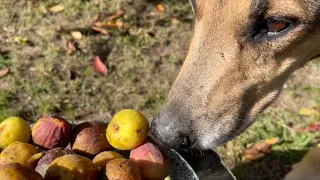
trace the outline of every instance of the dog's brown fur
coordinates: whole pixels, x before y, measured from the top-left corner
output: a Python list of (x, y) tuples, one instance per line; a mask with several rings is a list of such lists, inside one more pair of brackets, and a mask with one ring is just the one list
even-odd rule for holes
[[(188, 54), (180, 72), (171, 90), (166, 104), (160, 114), (152, 123), (152, 134), (165, 145), (174, 148), (179, 148), (182, 144), (192, 148), (207, 149), (214, 148), (237, 136), (253, 123), (256, 116), (275, 100), (284, 83), (293, 72), (320, 54), (320, 0), (314, 0), (195, 0), (193, 4), (195, 19), (194, 35), (191, 42)], [(261, 23), (272, 17), (283, 17), (292, 21), (293, 25), (283, 32), (276, 34), (259, 34)]]

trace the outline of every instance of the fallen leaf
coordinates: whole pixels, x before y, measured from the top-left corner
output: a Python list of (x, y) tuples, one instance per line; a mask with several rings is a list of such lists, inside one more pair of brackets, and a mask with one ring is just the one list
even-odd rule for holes
[(39, 8), (40, 12), (44, 14), (48, 13), (47, 12), (47, 10), (45, 6), (41, 5)]
[(107, 26), (112, 27), (122, 27), (123, 25), (123, 23), (119, 21), (111, 21), (107, 23)]
[(94, 25), (94, 26), (101, 27), (107, 27), (108, 26), (108, 22), (98, 21), (99, 22), (95, 22)]
[(95, 31), (99, 32), (103, 34), (108, 35), (109, 33), (107, 29), (95, 26), (92, 26), (92, 29)]
[(8, 74), (10, 69), (7, 67), (0, 69), (0, 78), (4, 77), (5, 76)]
[(64, 10), (64, 6), (60, 5), (57, 5), (50, 8), (51, 13), (52, 12), (55, 13), (60, 12)]
[(160, 4), (159, 3), (156, 7), (156, 9), (160, 12), (164, 12), (165, 10), (165, 9), (164, 5)]
[(245, 158), (252, 161), (260, 159), (264, 157), (265, 155), (265, 153), (257, 153), (259, 154), (251, 155), (253, 154), (248, 154), (244, 157), (247, 157)]
[(102, 75), (107, 75), (108, 71), (106, 66), (105, 65), (101, 60), (99, 56), (96, 56), (93, 61), (93, 64), (94, 68), (96, 71), (97, 72)]
[(17, 37), (14, 37), (14, 41), (18, 43), (19, 45), (23, 45), (27, 43), (28, 42), (28, 38), (19, 36), (15, 36)]
[(313, 108), (306, 108), (304, 107), (300, 109), (298, 113), (299, 115), (304, 116), (313, 116), (317, 114), (318, 113), (320, 112)]
[(280, 142), (280, 138), (276, 137), (275, 138), (269, 139), (265, 141), (265, 143), (273, 145), (279, 143)]
[(75, 39), (80, 40), (82, 39), (82, 33), (79, 31), (72, 31), (71, 34)]
[(120, 21), (113, 21), (107, 22), (97, 21), (99, 22), (95, 22), (94, 25), (94, 26), (103, 28), (107, 28), (122, 27), (123, 25), (124, 24)]
[(171, 20), (172, 24), (178, 24), (182, 22), (180, 21), (176, 18), (172, 18)]
[(121, 11), (111, 16), (106, 20), (111, 21), (116, 19), (119, 18), (125, 14), (125, 12), (126, 11), (122, 10)]
[(102, 15), (98, 14), (94, 16), (93, 19), (93, 23), (98, 22), (96, 21), (100, 21), (98, 20), (102, 17), (100, 16)]
[(320, 122), (317, 122), (309, 125), (308, 126), (306, 129), (306, 127), (301, 129), (301, 132), (307, 132), (307, 130), (308, 128), (308, 131), (312, 132), (316, 132), (320, 131)]
[(70, 41), (67, 41), (67, 50), (66, 55), (69, 56), (73, 55), (76, 51), (76, 48), (74, 42)]
[(280, 139), (276, 137), (276, 138), (269, 139), (264, 142), (260, 143), (258, 143), (253, 146), (249, 149), (247, 149), (244, 151), (244, 155), (246, 159), (251, 160), (256, 160), (260, 159), (265, 156), (265, 154), (270, 152), (273, 145), (274, 145), (280, 142)]

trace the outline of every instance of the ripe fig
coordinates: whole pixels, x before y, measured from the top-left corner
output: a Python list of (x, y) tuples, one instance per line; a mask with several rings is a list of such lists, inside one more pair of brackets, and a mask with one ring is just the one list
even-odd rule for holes
[(137, 165), (138, 163), (141, 173), (141, 174), (144, 179), (157, 180), (162, 180), (166, 178), (169, 174), (170, 168), (170, 163), (168, 159), (164, 153), (154, 144), (146, 140), (143, 144), (136, 148), (130, 151), (130, 159), (132, 159)]
[(46, 172), (44, 178), (47, 180), (55, 180), (59, 179), (64, 180), (97, 180), (99, 173), (98, 168), (93, 164), (91, 160), (83, 156), (72, 154), (67, 154), (56, 159), (51, 163)]
[(6, 147), (10, 144), (16, 141), (25, 142), (27, 143), (30, 139), (31, 135), (31, 129), (28, 123), (23, 119), (19, 117), (10, 117), (1, 122), (0, 127), (0, 148), (4, 149)]
[(34, 143), (42, 148), (47, 150), (50, 149), (57, 147), (65, 147), (69, 144), (71, 136), (72, 130), (72, 128), (70, 124), (64, 119), (60, 117), (53, 115), (51, 116), (45, 116), (40, 118), (35, 124), (32, 129), (32, 138)]
[(109, 142), (114, 148), (121, 150), (131, 150), (135, 148), (141, 144), (147, 137), (149, 130), (149, 123), (148, 121), (143, 114), (137, 111), (130, 109), (124, 109), (117, 113), (113, 118), (109, 124), (107, 130), (106, 135)]
[(42, 153), (38, 151), (36, 147), (30, 144), (17, 141), (8, 146), (1, 152), (0, 157), (0, 165), (15, 163), (18, 163), (25, 166), (33, 169), (36, 165), (38, 161), (43, 155)]

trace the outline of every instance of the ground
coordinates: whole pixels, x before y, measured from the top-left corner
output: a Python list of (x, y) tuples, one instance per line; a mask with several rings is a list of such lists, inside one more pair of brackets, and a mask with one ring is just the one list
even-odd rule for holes
[[(192, 34), (193, 20), (193, 14), (187, 0), (166, 0), (162, 1), (150, 0), (54, 0), (39, 1), (35, 0), (8, 0), (0, 2), (0, 70), (9, 67), (9, 73), (0, 79), (0, 119), (15, 115), (20, 116), (31, 122), (36, 120), (43, 115), (55, 113), (71, 121), (103, 120), (109, 121), (116, 112), (125, 108), (131, 108), (139, 110), (149, 118), (154, 117), (163, 105), (171, 85), (177, 75), (186, 55)], [(236, 139), (219, 148), (219, 152), (239, 179), (281, 179), (290, 168), (293, 163), (297, 162), (309, 147), (315, 146), (319, 132), (310, 132), (300, 133), (300, 129), (318, 120), (320, 116), (302, 116), (298, 114), (300, 108), (320, 108), (320, 61), (313, 61), (294, 74), (287, 83), (283, 92), (277, 101), (262, 114), (254, 125), (245, 133)], [(272, 151), (260, 160), (249, 162), (243, 156), (243, 151), (255, 143), (278, 136), (282, 140), (280, 144), (273, 146)], [(110, 28), (108, 36), (90, 29), (96, 15), (100, 14), (102, 21), (122, 10), (126, 11), (124, 16), (116, 20), (123, 23), (123, 27)], [(92, 59), (98, 55), (108, 68), (108, 74), (104, 76), (97, 74), (92, 65)], [(73, 55), (65, 55), (68, 49), (67, 42), (73, 42), (77, 50)], [(80, 41), (71, 36), (71, 31), (80, 31), (83, 36)], [(56, 5), (62, 5), (64, 10), (60, 12), (51, 12), (50, 8)], [(155, 8), (160, 3), (164, 5), (164, 12), (160, 11)]]

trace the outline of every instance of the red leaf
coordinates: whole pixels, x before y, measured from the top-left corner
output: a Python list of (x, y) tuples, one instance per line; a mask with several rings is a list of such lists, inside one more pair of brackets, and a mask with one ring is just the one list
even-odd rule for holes
[(305, 132), (308, 130), (311, 132), (316, 132), (320, 131), (320, 123), (318, 122), (316, 123), (315, 123), (308, 125), (307, 129), (306, 127), (305, 127), (300, 130), (300, 132), (304, 133)]
[(6, 68), (0, 69), (0, 78), (1, 78), (7, 75), (8, 74), (10, 69), (8, 67), (4, 67)]
[(108, 71), (106, 66), (105, 65), (101, 60), (99, 56), (96, 56), (93, 61), (93, 65), (96, 72), (102, 75), (107, 75)]
[(309, 130), (312, 132), (316, 132), (320, 130), (320, 123), (315, 123), (310, 125), (309, 126)]

